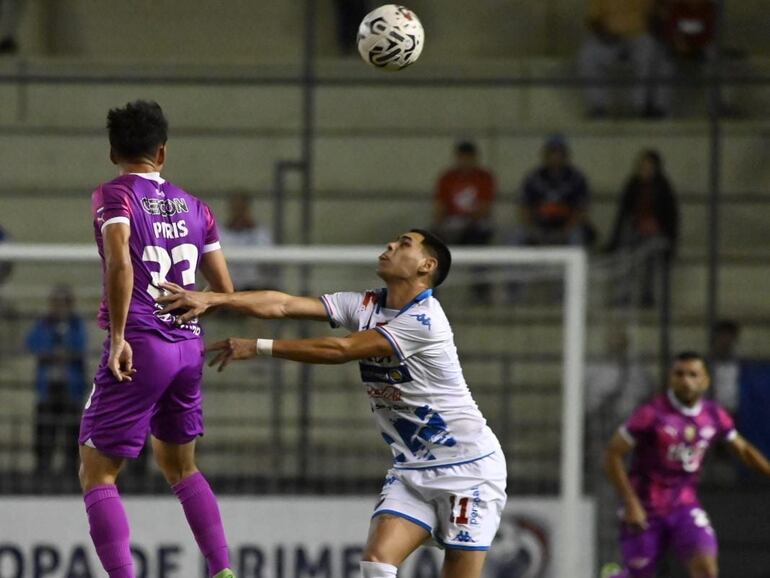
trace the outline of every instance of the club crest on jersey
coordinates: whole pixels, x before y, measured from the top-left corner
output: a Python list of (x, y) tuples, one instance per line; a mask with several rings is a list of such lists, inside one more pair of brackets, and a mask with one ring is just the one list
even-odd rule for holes
[(414, 318), (424, 326), (428, 327), (428, 329), (431, 329), (431, 320), (424, 312), (419, 314), (410, 314), (410, 317)]
[(697, 432), (696, 428), (692, 425), (687, 425), (684, 430), (684, 437), (687, 442), (692, 442), (696, 438)]
[(188, 213), (189, 209), (185, 199), (180, 198), (166, 199), (154, 199), (145, 197), (141, 199), (141, 204), (145, 212), (154, 216), (172, 216), (181, 213)]
[(668, 460), (680, 462), (684, 471), (691, 473), (696, 472), (700, 466), (704, 456), (708, 448), (708, 442), (702, 440), (694, 445), (689, 445), (685, 443), (681, 443), (669, 446), (668, 451)]

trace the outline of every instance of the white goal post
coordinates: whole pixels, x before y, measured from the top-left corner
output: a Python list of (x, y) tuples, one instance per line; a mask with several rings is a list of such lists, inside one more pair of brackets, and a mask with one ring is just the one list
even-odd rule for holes
[[(583, 249), (571, 248), (527, 249), (522, 248), (452, 248), (453, 264), (466, 266), (543, 265), (563, 268), (564, 292), (563, 308), (562, 409), (560, 463), (560, 501), (562, 513), (562, 546), (558, 554), (557, 566), (567, 571), (581, 566), (580, 560), (584, 557), (586, 529), (582, 526), (579, 512), (583, 496), (583, 389), (588, 291), (587, 257)], [(291, 265), (320, 265), (329, 264), (374, 265), (378, 256), (383, 250), (382, 246), (317, 246), (288, 246), (226, 249), (228, 261), (234, 262)], [(98, 255), (93, 244), (32, 244), (2, 243), (0, 247), (0, 261), (33, 262), (87, 263), (96, 261)]]

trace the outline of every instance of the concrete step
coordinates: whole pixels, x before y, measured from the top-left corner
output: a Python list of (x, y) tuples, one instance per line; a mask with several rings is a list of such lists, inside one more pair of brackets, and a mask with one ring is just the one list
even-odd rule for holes
[[(454, 133), (444, 136), (417, 136), (407, 139), (387, 129), (374, 136), (319, 136), (315, 142), (315, 185), (318, 190), (371, 191), (422, 191), (431, 189), (438, 174), (448, 163), (452, 146), (458, 136), (478, 136), (473, 134)], [(708, 192), (709, 143), (705, 124), (694, 130), (675, 131), (675, 126), (664, 123), (653, 131), (641, 123), (638, 132), (629, 129), (627, 134), (619, 134), (616, 128), (603, 134), (592, 129), (591, 134), (570, 134), (575, 164), (586, 172), (594, 190), (606, 191), (618, 190), (630, 172), (640, 149), (658, 147), (666, 161), (673, 185), (684, 190)], [(196, 194), (210, 190), (268, 190), (272, 189), (274, 165), (277, 161), (299, 157), (299, 139), (291, 135), (266, 135), (208, 136), (199, 134), (194, 136), (178, 135), (170, 140), (167, 177)], [(4, 159), (4, 189), (91, 188), (116, 174), (107, 159), (108, 148), (104, 135), (5, 133), (0, 132), (0, 154)], [(770, 165), (763, 162), (764, 138), (760, 124), (725, 129), (722, 185), (725, 191), (735, 192), (765, 190), (770, 182)], [(544, 131), (514, 136), (479, 134), (486, 163), (495, 169), (501, 191), (517, 191), (525, 174), (538, 164)]]

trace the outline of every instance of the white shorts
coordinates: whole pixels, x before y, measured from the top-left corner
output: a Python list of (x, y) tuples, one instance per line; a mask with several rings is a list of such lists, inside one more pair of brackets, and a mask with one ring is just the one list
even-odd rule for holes
[(422, 527), (431, 534), (439, 546), (449, 549), (488, 551), (498, 530), (506, 498), (507, 468), (503, 451), (499, 450), (490, 455), (468, 463), (421, 469), (392, 468), (388, 472), (373, 517), (385, 514), (401, 517)]

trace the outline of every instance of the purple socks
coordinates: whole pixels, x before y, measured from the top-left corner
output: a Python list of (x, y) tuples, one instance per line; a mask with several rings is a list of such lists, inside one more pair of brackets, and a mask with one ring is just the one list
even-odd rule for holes
[(115, 485), (101, 485), (93, 488), (84, 495), (84, 499), (90, 528), (90, 534), (99, 558), (109, 578), (134, 578), (133, 566), (129, 538), (130, 532), (126, 513)]
[(217, 501), (207, 481), (199, 471), (171, 487), (182, 505), (186, 517), (201, 551), (206, 559), (211, 577), (215, 575), (230, 565), (227, 543)]

